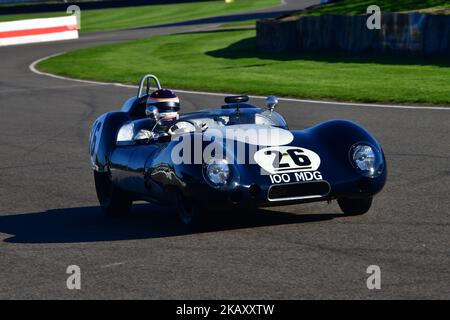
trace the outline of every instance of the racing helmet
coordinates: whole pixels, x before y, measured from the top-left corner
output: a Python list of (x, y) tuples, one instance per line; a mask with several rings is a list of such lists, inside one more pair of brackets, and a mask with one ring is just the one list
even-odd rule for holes
[(147, 100), (147, 107), (155, 107), (158, 111), (160, 118), (164, 120), (171, 120), (178, 119), (178, 112), (180, 109), (180, 103), (179, 99), (172, 90), (164, 89), (158, 89), (151, 93)]

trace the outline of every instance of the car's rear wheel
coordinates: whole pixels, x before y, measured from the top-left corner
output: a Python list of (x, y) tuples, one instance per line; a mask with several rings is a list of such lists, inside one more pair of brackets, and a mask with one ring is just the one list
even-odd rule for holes
[(200, 206), (184, 196), (179, 190), (175, 190), (174, 193), (175, 203), (175, 207), (178, 217), (182, 224), (188, 227), (199, 227), (202, 223), (203, 210)]
[(98, 199), (103, 212), (109, 216), (123, 216), (127, 215), (129, 211), (132, 204), (132, 201), (125, 191), (123, 191), (114, 186), (109, 173), (98, 172), (94, 171), (94, 178), (97, 196)]
[(340, 198), (338, 199), (338, 203), (340, 207), (344, 214), (350, 216), (361, 215), (367, 213), (371, 207), (373, 199), (373, 197), (369, 197), (365, 198)]

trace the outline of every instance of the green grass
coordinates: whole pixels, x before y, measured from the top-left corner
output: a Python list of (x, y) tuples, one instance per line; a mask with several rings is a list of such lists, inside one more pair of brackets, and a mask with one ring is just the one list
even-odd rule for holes
[(305, 98), (368, 102), (439, 104), (450, 105), (450, 62), (446, 62), (366, 58), (357, 59), (333, 56), (321, 56), (283, 55), (267, 57), (258, 55), (255, 42), (255, 30), (235, 30), (227, 31), (160, 36), (123, 43), (78, 50), (41, 62), (38, 67), (45, 71), (77, 78), (136, 84), (143, 74), (152, 73), (160, 77), (163, 85), (171, 88), (254, 94), (287, 96)]
[(229, 22), (222, 24), (221, 27), (238, 27), (251, 26), (255, 26), (256, 24), (257, 19), (252, 19), (250, 20), (245, 20), (241, 21)]
[(365, 14), (368, 6), (375, 4), (379, 6), (383, 12), (398, 12), (419, 11), (424, 10), (428, 12), (445, 12), (450, 10), (450, 0), (379, 0), (375, 1), (371, 0), (342, 0), (337, 2), (315, 8), (315, 9), (308, 10), (303, 14), (312, 15), (334, 14), (355, 15)]
[[(274, 6), (280, 4), (280, 0), (236, 0), (232, 3), (226, 4), (224, 0), (211, 1), (171, 4), (142, 6), (104, 9), (86, 10), (81, 10), (81, 32), (85, 32), (104, 31), (136, 27), (151, 26), (168, 23), (178, 22), (218, 15), (228, 14)], [(0, 15), (0, 22), (24, 19), (64, 16), (66, 12), (53, 12), (51, 13), (4, 15)]]

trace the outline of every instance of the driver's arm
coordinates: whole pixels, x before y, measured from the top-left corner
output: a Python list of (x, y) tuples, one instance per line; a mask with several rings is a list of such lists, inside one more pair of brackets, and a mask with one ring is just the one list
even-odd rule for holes
[(200, 126), (196, 126), (194, 122), (181, 120), (172, 126), (171, 127), (168, 131), (170, 135), (174, 135), (198, 131), (205, 131), (208, 127), (206, 123), (202, 122)]
[(138, 141), (146, 140), (149, 141), (156, 139), (156, 135), (152, 131), (145, 129), (140, 129), (136, 135), (134, 136), (133, 140)]

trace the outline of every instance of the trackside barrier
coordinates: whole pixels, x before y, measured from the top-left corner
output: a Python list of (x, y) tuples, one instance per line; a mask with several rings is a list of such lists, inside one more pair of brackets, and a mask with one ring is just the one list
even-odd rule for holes
[(61, 17), (20, 20), (7, 22), (0, 22), (0, 46), (4, 46), (21, 44), (42, 42), (46, 42), (63, 40), (76, 39), (79, 37), (78, 30), (77, 19), (75, 15)]

